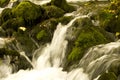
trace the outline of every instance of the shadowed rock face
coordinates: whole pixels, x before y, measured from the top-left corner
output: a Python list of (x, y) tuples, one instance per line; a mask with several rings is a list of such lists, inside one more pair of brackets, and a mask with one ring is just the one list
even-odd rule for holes
[(71, 12), (75, 10), (75, 7), (72, 6), (67, 3), (66, 0), (51, 0), (50, 4), (51, 2), (51, 4), (56, 6), (62, 9), (67, 12)]
[(0, 0), (0, 7), (4, 7), (7, 6), (10, 0)]

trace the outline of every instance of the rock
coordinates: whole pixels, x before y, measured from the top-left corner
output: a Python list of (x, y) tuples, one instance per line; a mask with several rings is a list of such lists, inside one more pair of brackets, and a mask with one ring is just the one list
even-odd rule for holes
[(60, 8), (57, 7), (53, 5), (49, 6), (45, 6), (44, 8), (47, 14), (46, 14), (48, 19), (51, 18), (58, 18), (64, 15), (64, 11)]
[(11, 11), (13, 10), (9, 8), (5, 8), (2, 12), (0, 16), (0, 25), (1, 25), (8, 20), (13, 18), (12, 13)]
[[(29, 58), (31, 58), (33, 54), (32, 54), (35, 50), (36, 48), (37, 50), (37, 47), (34, 42), (29, 35), (30, 34), (26, 31), (19, 30), (18, 32), (14, 32), (13, 37), (16, 39), (14, 47), (15, 46), (16, 46), (19, 52), (20, 51), (24, 51)], [(32, 45), (32, 46), (31, 47), (31, 45)]]
[(113, 72), (108, 72), (110, 73), (104, 73), (97, 79), (100, 80), (117, 80), (117, 78)]
[[(54, 31), (55, 30), (58, 23), (58, 19), (52, 18), (47, 20), (46, 20), (42, 22), (36, 26), (30, 31), (30, 35), (40, 44), (43, 44), (47, 42), (50, 42), (52, 38)], [(41, 34), (42, 32), (42, 36)], [(44, 32), (44, 36), (43, 34)], [(40, 38), (40, 36), (41, 36), (41, 37)]]
[(14, 16), (14, 17), (18, 18), (16, 17), (23, 18), (25, 22), (25, 26), (27, 26), (32, 27), (30, 26), (34, 25), (38, 23), (42, 20), (44, 20), (45, 15), (44, 17), (45, 10), (40, 6), (36, 5), (33, 3), (29, 1), (24, 1), (22, 2), (14, 8), (13, 7), (12, 12)]
[(2, 28), (5, 30), (12, 29), (10, 30), (18, 31), (18, 28), (25, 25), (24, 19), (19, 17), (17, 18), (13, 18), (8, 20), (2, 24)]
[(74, 18), (71, 16), (64, 16), (59, 18), (59, 22), (63, 24), (64, 25), (68, 24), (70, 21), (71, 20)]
[(118, 1), (111, 3), (109, 7), (106, 9), (102, 10), (99, 14), (99, 18), (101, 27), (103, 27), (106, 31), (114, 33), (119, 32), (120, 32), (120, 25), (119, 27), (120, 23), (119, 24), (120, 20), (120, 5), (119, 4), (120, 2)]
[(72, 27), (76, 28), (73, 30), (72, 35), (76, 37), (75, 38), (72, 42), (70, 41), (68, 42), (70, 42), (72, 47), (71, 48), (70, 52), (68, 53), (67, 58), (66, 64), (67, 66), (71, 66), (72, 64), (76, 64), (83, 56), (87, 50), (88, 49), (92, 46), (98, 45), (99, 44), (108, 43), (109, 41), (109, 40), (105, 34), (107, 34), (104, 30), (100, 28), (93, 25), (92, 24), (91, 20), (90, 20), (87, 18), (82, 18), (77, 20), (73, 23)]
[(10, 0), (0, 0), (0, 7), (4, 7), (7, 6)]
[(108, 70), (110, 72), (112, 72), (118, 77), (120, 73), (120, 62), (119, 61), (115, 61), (113, 62), (112, 62)]
[(50, 4), (53, 5), (54, 5), (62, 9), (66, 12), (71, 12), (75, 10), (75, 7), (72, 6), (67, 3), (66, 0), (51, 0)]

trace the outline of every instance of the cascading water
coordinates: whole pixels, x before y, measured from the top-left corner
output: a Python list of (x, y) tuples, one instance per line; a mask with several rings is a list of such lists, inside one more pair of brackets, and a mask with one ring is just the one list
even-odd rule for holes
[[(2, 78), (2, 80), (74, 80), (72, 79), (77, 80), (88, 80), (88, 78), (86, 74), (84, 74), (82, 69), (78, 69), (71, 71), (73, 72), (68, 73), (64, 71), (63, 72), (61, 67), (60, 67), (63, 61), (63, 60), (65, 53), (65, 52), (67, 45), (66, 35), (68, 27), (70, 27), (75, 20), (79, 18), (89, 17), (86, 15), (84, 16), (80, 16), (76, 17), (72, 20), (66, 25), (62, 25), (59, 23), (56, 30), (55, 30), (53, 38), (51, 44), (47, 44), (47, 46), (45, 48), (41, 49), (41, 51), (38, 50), (40, 55), (36, 61), (36, 62), (31, 63), (34, 64), (34, 69), (30, 70), (21, 70), (14, 74), (12, 74), (5, 78)], [(78, 73), (80, 74), (78, 75), (84, 75), (83, 78), (79, 79), (80, 77), (81, 76), (74, 77), (79, 74)], [(74, 76), (71, 77), (71, 75), (73, 75), (74, 73)]]
[(113, 63), (116, 63), (120, 61), (120, 57), (119, 59), (120, 53), (119, 55), (120, 51), (120, 40), (117, 40), (119, 41), (108, 43), (109, 44), (104, 44), (92, 47), (81, 60), (79, 64), (80, 66), (84, 68), (85, 73), (88, 73), (90, 78), (90, 80), (92, 80), (98, 76), (102, 73), (107, 71)]
[[(88, 16), (84, 15), (86, 16), (82, 16), (76, 15), (79, 17), (76, 17), (72, 20), (71, 20), (69, 24), (65, 25), (62, 25), (59, 23), (55, 32), (51, 43), (46, 45), (44, 48), (40, 49), (38, 49), (35, 53), (35, 54), (39, 54), (39, 57), (32, 62), (28, 59), (26, 55), (22, 54), (24, 56), (25, 56), (28, 61), (33, 65), (33, 69), (29, 70), (21, 70), (16, 73), (12, 74), (11, 75), (12, 70), (11, 66), (9, 64), (9, 57), (5, 57), (5, 59), (7, 63), (3, 64), (0, 63), (0, 80), (93, 80), (93, 79), (98, 77), (101, 73), (108, 70), (112, 63), (120, 61), (119, 57), (120, 55), (120, 41), (110, 43), (103, 45), (98, 45), (93, 47), (89, 49), (85, 56), (81, 59), (79, 64), (79, 68), (74, 69), (71, 71), (70, 72), (62, 71), (62, 65), (65, 54), (65, 53), (67, 46), (67, 40), (65, 39), (66, 37), (67, 30), (77, 18), (86, 17)], [(1, 37), (0, 39), (0, 47), (4, 45), (5, 43), (3, 39)], [(94, 66), (94, 70), (93, 68)]]

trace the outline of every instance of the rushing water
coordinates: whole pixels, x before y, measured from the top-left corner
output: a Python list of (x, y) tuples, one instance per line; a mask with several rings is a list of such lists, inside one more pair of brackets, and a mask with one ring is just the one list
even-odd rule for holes
[[(6, 80), (74, 80), (72, 79), (76, 80), (80, 80), (80, 76), (78, 75), (85, 75), (81, 77), (81, 80), (88, 80), (88, 79), (87, 75), (83, 73), (83, 69), (76, 69), (72, 71), (69, 73), (68, 73), (64, 71), (62, 71), (62, 67), (60, 67), (63, 61), (63, 57), (64, 58), (67, 45), (66, 35), (68, 27), (70, 27), (75, 20), (79, 18), (83, 18), (88, 16), (86, 15), (84, 16), (77, 16), (66, 25), (62, 25), (59, 23), (56, 30), (55, 30), (53, 38), (50, 44), (46, 44), (48, 45), (39, 51), (38, 49), (37, 53), (41, 54), (40, 55), (37, 60), (30, 64), (33, 64), (34, 69), (30, 70), (21, 70), (14, 74), (8, 75), (8, 77), (4, 78), (1, 79)], [(24, 58), (27, 58), (24, 54), (20, 54), (26, 57)], [(30, 62), (29, 59), (28, 61)]]
[[(86, 54), (81, 60), (79, 63), (79, 68), (73, 69), (72, 71), (68, 72), (62, 70), (62, 64), (64, 59), (67, 46), (68, 42), (67, 43), (66, 36), (67, 30), (72, 24), (76, 19), (81, 18), (88, 17), (87, 15), (83, 16), (78, 15), (66, 25), (63, 25), (59, 23), (57, 26), (57, 28), (54, 33), (53, 39), (52, 39), (51, 43), (49, 43), (44, 47), (37, 50), (36, 50), (34, 54), (39, 54), (38, 58), (37, 59), (33, 59), (33, 61), (30, 61), (28, 57), (23, 53), (25, 52), (21, 52), (21, 56), (22, 55), (33, 65), (33, 69), (29, 70), (19, 70), (17, 73), (11, 74), (12, 70), (12, 68), (9, 64), (10, 60), (9, 56), (5, 56), (4, 59), (6, 60), (0, 60), (4, 62), (0, 62), (0, 80), (92, 80), (96, 78), (103, 72), (107, 71), (111, 65), (111, 64), (120, 60), (119, 55), (120, 57), (120, 41), (113, 42), (106, 44), (98, 45), (90, 48)], [(0, 38), (0, 48), (2, 48), (8, 40), (9, 39)]]

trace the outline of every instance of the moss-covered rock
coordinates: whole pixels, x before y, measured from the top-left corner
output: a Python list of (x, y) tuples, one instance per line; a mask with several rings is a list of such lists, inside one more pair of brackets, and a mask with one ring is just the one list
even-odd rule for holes
[(112, 72), (108, 72), (110, 73), (104, 73), (97, 79), (100, 80), (117, 80), (117, 79), (116, 75)]
[(20, 17), (16, 18), (13, 18), (8, 20), (2, 24), (2, 28), (5, 30), (10, 29), (12, 29), (16, 31), (18, 30), (18, 28), (25, 25), (24, 19), (22, 18), (18, 18)]
[(11, 10), (13, 9), (7, 8), (3, 10), (0, 16), (1, 21), (0, 19), (0, 25), (1, 25), (5, 22), (13, 17), (12, 14)]
[(87, 27), (85, 28), (84, 28), (81, 30), (79, 35), (74, 44), (75, 44), (75, 46), (72, 51), (68, 57), (69, 60), (71, 61), (80, 60), (84, 54), (84, 51), (87, 51), (85, 50), (92, 46), (104, 43), (108, 42), (107, 41), (107, 39), (105, 37), (97, 28), (93, 27)]
[(72, 6), (67, 3), (66, 0), (51, 0), (51, 4), (56, 6), (62, 9), (67, 12), (71, 12), (75, 10), (75, 7)]
[(24, 19), (26, 27), (27, 26), (31, 26), (35, 24), (40, 22), (40, 21), (44, 19), (45, 15), (44, 17), (45, 10), (40, 6), (34, 4), (34, 3), (28, 1), (24, 1), (22, 2), (14, 8), (13, 7), (12, 12), (15, 17), (19, 17)]
[(118, 77), (120, 73), (120, 62), (118, 61), (114, 61), (110, 66), (108, 70), (110, 72), (112, 72)]
[(119, 27), (120, 23), (119, 24), (120, 20), (120, 4), (119, 6), (120, 2), (118, 1), (114, 1), (116, 2), (112, 2), (109, 7), (100, 12), (99, 17), (99, 19), (101, 23), (100, 22), (101, 27), (102, 27), (106, 30), (113, 33), (120, 32), (120, 25)]
[(4, 7), (8, 5), (6, 4), (8, 4), (10, 0), (0, 0), (0, 7)]
[(36, 36), (37, 39), (43, 42), (44, 41), (49, 39), (49, 35), (45, 30), (41, 30)]
[(16, 56), (20, 56), (18, 52), (14, 50), (9, 50), (5, 48), (0, 48), (0, 57), (3, 57), (5, 55)]
[[(47, 42), (50, 42), (52, 38), (54, 31), (55, 30), (58, 23), (58, 19), (52, 18), (47, 20), (46, 20), (35, 26), (33, 28), (30, 32), (30, 34), (39, 44), (43, 44)], [(42, 33), (42, 34), (41, 35), (41, 33)]]
[(80, 18), (82, 19), (77, 19), (73, 24), (72, 26), (77, 29), (72, 30), (75, 32), (73, 32), (73, 36), (75, 36), (75, 39), (70, 43), (72, 43), (71, 47), (72, 45), (71, 51), (68, 53), (67, 58), (68, 59), (67, 62), (67, 66), (69, 65), (70, 67), (73, 63), (74, 64), (80, 61), (80, 60), (83, 56), (87, 50), (88, 49), (92, 46), (94, 46), (100, 44), (106, 43), (110, 41), (109, 40), (106, 35), (106, 32), (102, 29), (98, 27), (95, 27), (92, 23), (90, 19), (86, 18)]
[(33, 40), (32, 41), (31, 35), (30, 37), (28, 31), (24, 31), (20, 30), (18, 32), (14, 32), (13, 37), (15, 37), (15, 38), (17, 42), (15, 43), (16, 45), (14, 46), (17, 46), (19, 50), (20, 51), (24, 51), (29, 58), (31, 58), (33, 54), (31, 53), (33, 53), (36, 48), (37, 50), (37, 47)]
[(58, 18), (64, 15), (64, 11), (60, 8), (57, 7), (53, 5), (49, 6), (45, 6), (44, 8), (47, 14), (46, 14), (48, 18)]
[(71, 16), (64, 16), (62, 17), (61, 17), (58, 19), (60, 23), (64, 24), (65, 25), (70, 22), (71, 19), (72, 21), (73, 17)]

